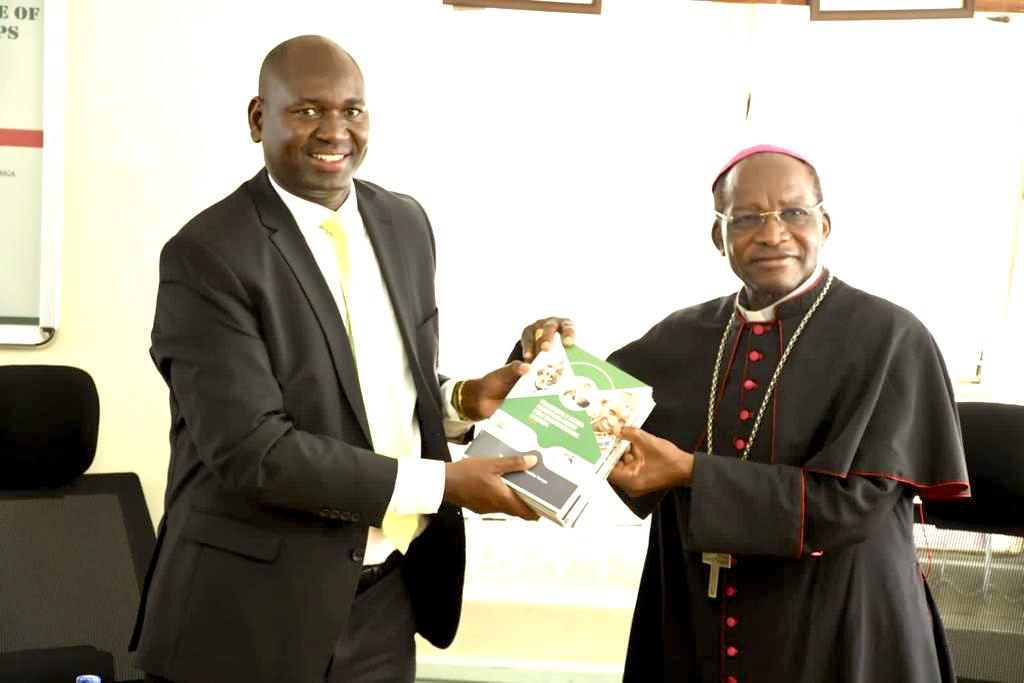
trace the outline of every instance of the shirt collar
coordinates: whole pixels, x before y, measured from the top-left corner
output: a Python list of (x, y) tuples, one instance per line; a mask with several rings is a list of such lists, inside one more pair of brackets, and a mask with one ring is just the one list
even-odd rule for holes
[(740, 293), (737, 293), (735, 305), (736, 309), (746, 322), (770, 322), (775, 320), (777, 307), (781, 304), (803, 294), (814, 287), (818, 282), (823, 271), (823, 265), (819, 262), (814, 270), (798, 287), (773, 304), (758, 310), (750, 310), (742, 306), (740, 302)]
[(358, 216), (358, 202), (356, 189), (353, 182), (348, 196), (337, 212), (332, 211), (326, 207), (293, 194), (284, 189), (273, 177), (268, 171), (268, 177), (270, 183), (290, 212), (301, 230), (305, 231), (317, 228), (328, 218), (335, 213), (341, 216), (342, 224), (348, 226), (360, 224), (352, 219)]

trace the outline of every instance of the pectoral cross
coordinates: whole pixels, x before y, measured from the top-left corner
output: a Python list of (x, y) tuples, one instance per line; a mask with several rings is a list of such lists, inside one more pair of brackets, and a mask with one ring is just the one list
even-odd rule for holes
[(720, 569), (729, 568), (732, 566), (732, 555), (723, 553), (710, 553), (706, 552), (702, 554), (702, 562), (709, 565), (710, 571), (708, 589), (708, 598), (717, 599)]

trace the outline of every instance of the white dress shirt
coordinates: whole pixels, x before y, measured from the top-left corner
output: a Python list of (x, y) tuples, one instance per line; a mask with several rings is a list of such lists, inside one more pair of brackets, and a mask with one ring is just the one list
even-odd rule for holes
[[(322, 222), (334, 213), (330, 209), (287, 192), (268, 174), (271, 184), (293, 216), (336, 302), (344, 325), (346, 304), (353, 329), (373, 329), (373, 350), (360, 348), (356, 355), (363, 353), (384, 354), (395, 361), (373, 364), (379, 368), (392, 368), (392, 376), (375, 378), (360, 383), (364, 404), (372, 405), (382, 391), (392, 392), (385, 400), (394, 400), (411, 428), (410, 452), (399, 459), (395, 487), (387, 509), (389, 513), (421, 515), (416, 535), (422, 533), (429, 521), (425, 516), (438, 512), (444, 491), (445, 462), (421, 458), (420, 428), (415, 413), (416, 392), (393, 307), (385, 286), (377, 259), (360, 214), (354, 185), (345, 201), (338, 211), (346, 234), (352, 273), (353, 291), (342, 294), (340, 273), (333, 239), (320, 227)], [(384, 561), (395, 548), (377, 527), (370, 527), (363, 564), (376, 564)], [(450, 437), (466, 432), (469, 425), (460, 421), (450, 403), (454, 382), (450, 380), (442, 387), (446, 435)], [(370, 423), (371, 433), (390, 426)]]

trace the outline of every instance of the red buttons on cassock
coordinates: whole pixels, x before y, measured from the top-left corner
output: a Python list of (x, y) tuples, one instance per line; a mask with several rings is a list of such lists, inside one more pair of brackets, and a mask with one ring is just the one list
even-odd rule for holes
[(738, 653), (738, 649), (734, 646), (731, 646), (727, 647), (726, 652), (727, 656), (731, 657), (735, 657)]
[(739, 419), (743, 421), (749, 420), (752, 415), (750, 411), (744, 409), (740, 411), (739, 415)]
[(727, 627), (732, 628), (733, 628), (737, 625), (738, 621), (736, 618), (729, 616), (731, 617), (727, 617), (726, 622)]
[(755, 350), (751, 350), (748, 355), (749, 360), (756, 362), (763, 358), (763, 354)]
[(767, 331), (766, 327), (760, 324), (755, 324), (752, 328), (752, 333), (759, 336), (763, 334)]
[(749, 391), (758, 387), (758, 383), (752, 379), (748, 379), (743, 382), (743, 388)]
[(726, 679), (726, 683), (738, 683), (738, 679), (734, 676), (728, 676)]
[(734, 441), (734, 445), (737, 450), (741, 450), (745, 448), (746, 442), (742, 438), (738, 438)]
[(726, 595), (729, 597), (733, 597), (736, 595), (737, 591), (735, 587), (733, 586), (727, 586), (725, 590)]

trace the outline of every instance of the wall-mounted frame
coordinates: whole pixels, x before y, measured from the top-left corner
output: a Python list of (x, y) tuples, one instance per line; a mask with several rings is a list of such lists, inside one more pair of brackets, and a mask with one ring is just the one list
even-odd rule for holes
[(0, 100), (0, 236), (4, 248), (0, 250), (0, 345), (39, 346), (52, 339), (59, 325), (60, 264), (61, 226), (63, 221), (64, 159), (64, 0), (27, 0), (3, 5), (0, 21), (0, 84), (5, 95)]
[(975, 10), (975, 0), (810, 0), (810, 20), (859, 20), (904, 19), (962, 18), (972, 17)]
[(561, 0), (557, 1), (551, 0), (443, 0), (443, 4), (461, 7), (513, 9), (592, 14), (601, 14), (601, 0), (573, 0), (569, 1)]
[(0, 278), (0, 345), (40, 346), (53, 338), (59, 323), (61, 225), (63, 221), (64, 135), (64, 0), (31, 0), (9, 5), (0, 20), (0, 80), (18, 96), (4, 99), (6, 106), (0, 106), (0, 224), (7, 249), (0, 257), (4, 262)]

